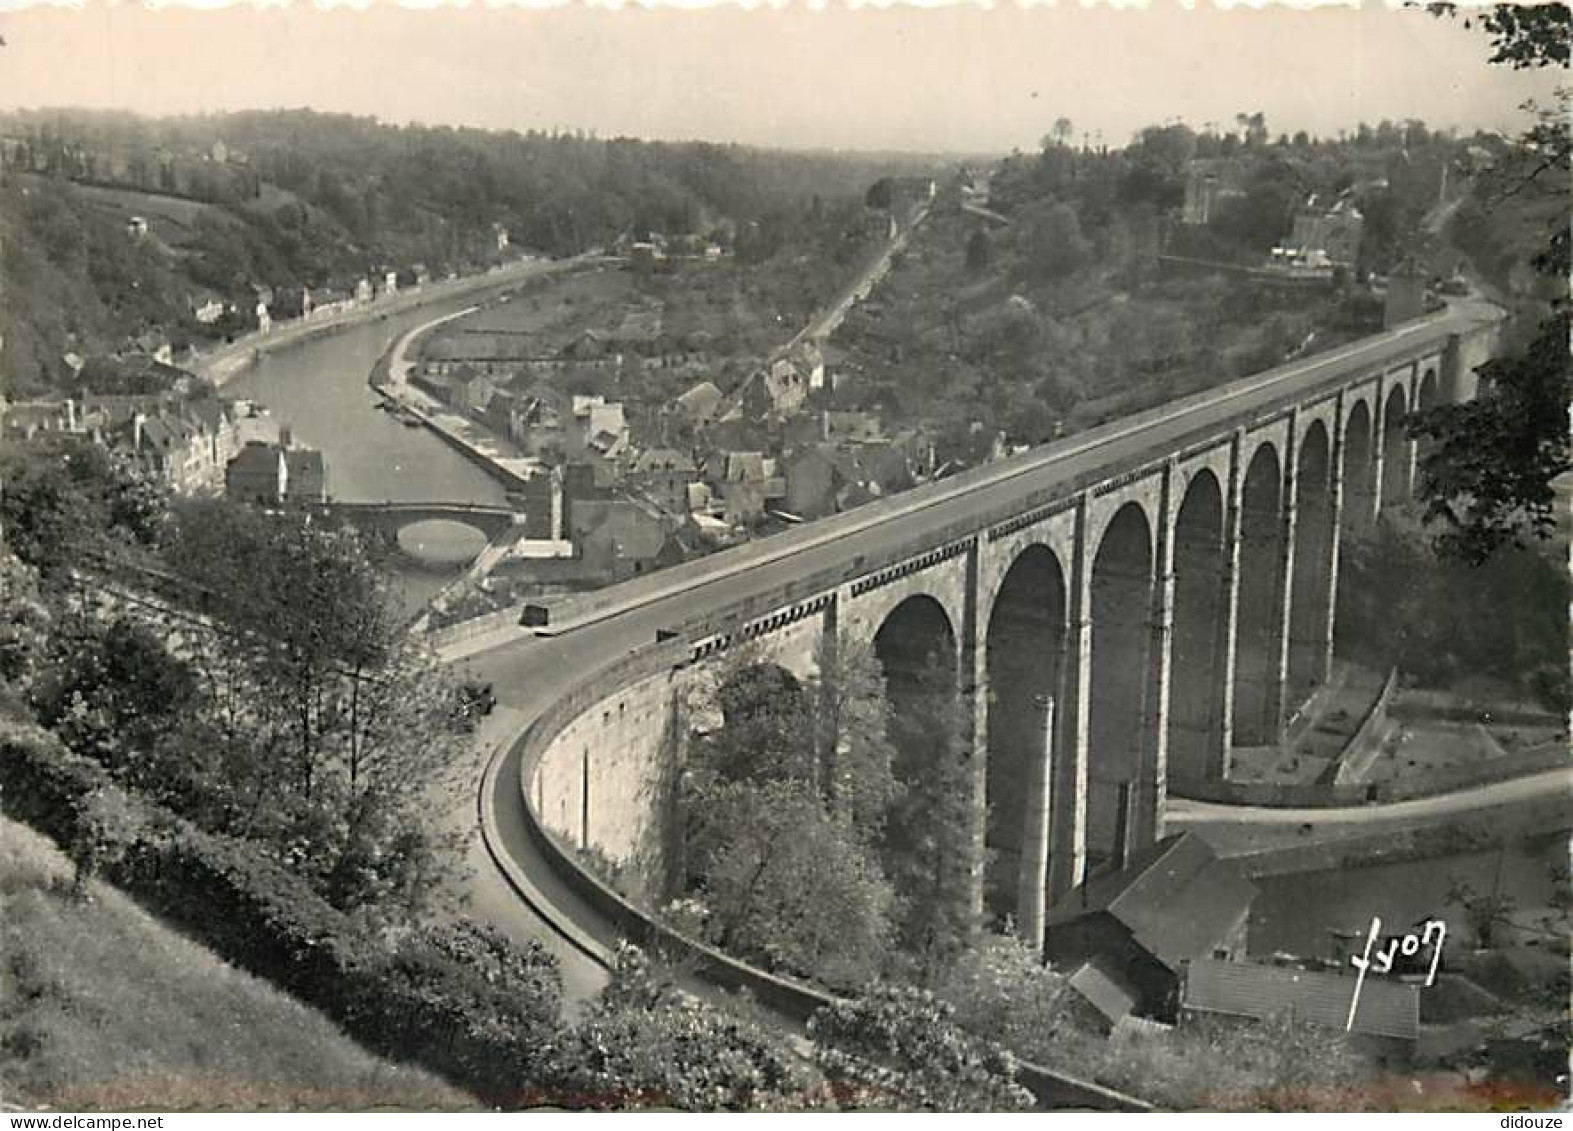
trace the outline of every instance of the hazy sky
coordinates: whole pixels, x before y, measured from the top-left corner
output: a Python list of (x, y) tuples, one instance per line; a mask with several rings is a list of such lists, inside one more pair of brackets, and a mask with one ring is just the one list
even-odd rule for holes
[(46, 9), (0, 0), (0, 107), (91, 104), (155, 113), (291, 106), (488, 127), (585, 129), (608, 135), (727, 140), (787, 146), (979, 152), (1034, 147), (1060, 115), (1116, 144), (1144, 124), (1173, 119), (1231, 124), (1236, 112), (1264, 110), (1273, 133), (1301, 128), (1330, 135), (1363, 119), (1423, 117), (1430, 125), (1514, 129), (1524, 122), (1516, 108), (1527, 96), (1548, 94), (1554, 78), (1487, 66), (1484, 35), (1418, 12), (1382, 7), (1182, 9), (963, 7), (829, 9), (659, 8), (396, 7), (383, 1), (361, 11), (305, 6), (154, 10), (135, 4)]

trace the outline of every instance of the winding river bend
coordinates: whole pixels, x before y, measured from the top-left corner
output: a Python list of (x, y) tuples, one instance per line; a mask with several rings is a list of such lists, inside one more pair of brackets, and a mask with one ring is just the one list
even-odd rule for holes
[[(432, 318), (475, 304), (474, 294), (441, 299), (271, 351), (224, 385), (224, 395), (257, 401), (267, 406), (276, 424), (289, 427), (297, 441), (324, 452), (332, 497), (348, 502), (457, 502), (504, 503), (504, 487), (426, 429), (407, 426), (379, 408), (367, 381), (374, 364), (399, 336)], [(420, 565), (397, 555), (391, 564), (401, 603), (412, 609), (430, 599), (453, 573)]]

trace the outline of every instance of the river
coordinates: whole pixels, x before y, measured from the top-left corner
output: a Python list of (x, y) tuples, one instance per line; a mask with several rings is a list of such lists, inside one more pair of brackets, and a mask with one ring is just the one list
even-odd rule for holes
[[(223, 394), (266, 404), (276, 424), (290, 428), (296, 441), (324, 452), (330, 495), (339, 501), (428, 501), (503, 503), (504, 487), (424, 428), (408, 427), (378, 407), (367, 380), (374, 364), (398, 336), (433, 318), (475, 304), (474, 295), (444, 299), (270, 352), (224, 385)], [(431, 598), (454, 573), (420, 566), (396, 555), (390, 568), (401, 605), (412, 611)]]
[(1303, 956), (1331, 956), (1334, 930), (1359, 938), (1375, 915), (1390, 925), (1405, 929), (1427, 918), (1443, 918), (1455, 940), (1466, 929), (1461, 908), (1447, 898), (1456, 883), (1465, 884), (1480, 896), (1495, 892), (1511, 901), (1512, 908), (1539, 908), (1551, 905), (1557, 880), (1556, 866), (1568, 864), (1567, 833), (1557, 832), (1531, 835), (1500, 848), (1460, 852), (1429, 859), (1376, 864), (1257, 879), (1259, 894), (1251, 910), (1248, 950), (1262, 958), (1280, 950)]

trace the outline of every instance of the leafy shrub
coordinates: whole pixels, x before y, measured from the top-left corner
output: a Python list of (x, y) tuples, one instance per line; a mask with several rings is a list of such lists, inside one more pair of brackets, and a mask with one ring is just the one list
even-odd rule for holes
[(889, 950), (894, 892), (847, 819), (830, 814), (809, 786), (793, 781), (745, 782), (721, 783), (706, 791), (693, 807), (702, 815), (689, 845), (694, 871), (703, 878), (703, 901), (710, 912), (706, 935), (722, 949), (801, 977), (816, 978), (830, 986), (860, 986), (877, 976)]
[(1103, 1049), (1097, 1065), (1097, 1079), (1128, 1089), (1166, 1107), (1182, 1109), (1255, 1111), (1360, 1110), (1373, 1103), (1366, 1083), (1371, 1077), (1371, 1064), (1357, 1052), (1343, 1034), (1280, 1016), (1263, 1022), (1201, 1021), (1187, 1023), (1165, 1033), (1121, 1028)]
[(617, 954), (611, 983), (581, 1022), (562, 1034), (551, 1049), (549, 1075), (553, 1088), (540, 1098), (584, 1109), (674, 1108), (701, 1111), (745, 1111), (797, 1109), (815, 1103), (810, 1077), (785, 1045), (742, 1016), (717, 1009), (683, 994), (673, 983), (654, 972), (640, 950), (624, 944)]
[(840, 1002), (819, 1011), (809, 1021), (809, 1031), (816, 1044), (817, 1060), (839, 1108), (857, 1110), (980, 1112), (1027, 1110), (1033, 1106), (1033, 1096), (1015, 1081), (1015, 1058), (997, 1044), (967, 1032), (957, 1022), (954, 1008), (926, 990), (880, 983), (859, 1000)]
[(1012, 936), (987, 936), (968, 949), (948, 968), (935, 986), (936, 994), (953, 1007), (957, 1022), (968, 1030), (996, 1042), (1035, 1062), (1046, 1064), (1058, 1059), (1052, 1055), (1058, 1039), (1073, 1026), (1076, 995), (1069, 993), (1066, 978), (1041, 962), (1027, 943)]

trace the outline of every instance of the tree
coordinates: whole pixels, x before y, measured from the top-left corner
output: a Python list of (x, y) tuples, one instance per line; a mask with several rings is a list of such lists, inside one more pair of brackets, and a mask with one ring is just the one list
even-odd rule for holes
[[(1494, 64), (1505, 64), (1515, 69), (1568, 66), (1573, 38), (1573, 10), (1565, 3), (1531, 4), (1497, 3), (1484, 12), (1465, 19), (1466, 28), (1477, 18), (1492, 39), (1493, 53), (1488, 61)], [(1458, 14), (1458, 4), (1434, 1), (1426, 6), (1434, 15), (1451, 17)]]
[(1492, 359), (1478, 369), (1482, 387), (1476, 399), (1459, 404), (1443, 405), (1414, 415), (1408, 423), (1409, 435), (1422, 441), (1420, 492), (1426, 517), (1441, 526), (1436, 538), (1440, 552), (1471, 564), (1482, 564), (1503, 546), (1519, 546), (1550, 537), (1555, 528), (1553, 480), (1572, 466), (1567, 431), (1567, 407), (1573, 376), (1568, 350), (1570, 317), (1563, 311), (1546, 320), (1527, 349), (1519, 355)]
[(699, 877), (699, 895), (708, 909), (707, 935), (725, 951), (764, 962), (767, 966), (839, 988), (860, 986), (879, 975), (891, 943), (891, 920), (895, 896), (874, 855), (848, 821), (831, 815), (808, 783), (798, 781), (726, 782), (690, 799), (695, 818), (687, 847), (691, 870)]
[(1281, 165), (1268, 165), (1257, 170), (1242, 195), (1221, 200), (1210, 226), (1224, 233), (1243, 246), (1259, 253), (1272, 246), (1286, 233), (1294, 207), (1302, 194), (1291, 169)]
[(914, 690), (891, 705), (890, 738), (898, 757), (894, 772), (903, 789), (890, 811), (880, 852), (902, 902), (899, 938), (917, 981), (928, 982), (967, 947), (977, 925), (970, 901), (973, 826), (971, 769), (963, 742), (965, 721), (952, 666), (936, 655), (917, 673)]
[(64, 391), (74, 396), (90, 393), (100, 395), (153, 395), (171, 393), (179, 372), (170, 368), (139, 364), (119, 358), (98, 356), (87, 358), (82, 367), (64, 387)]
[(73, 835), (65, 848), (75, 868), (71, 890), (75, 898), (85, 898), (89, 881), (116, 863), (125, 849), (135, 838), (143, 823), (142, 813), (133, 798), (115, 786), (101, 786), (77, 798), (74, 803)]
[(754, 654), (740, 650), (718, 669), (714, 680), (711, 713), (718, 712), (723, 723), (720, 729), (697, 740), (694, 755), (696, 764), (709, 775), (725, 781), (788, 781), (817, 782), (814, 708), (807, 693), (790, 673), (769, 662), (755, 662)]
[(1084, 239), (1075, 210), (1067, 203), (1051, 200), (1041, 200), (1022, 208), (1018, 213), (1016, 223), (1018, 245), (1024, 258), (1023, 269), (1028, 278), (1041, 282), (1053, 282), (1073, 274), (1088, 262), (1091, 252), (1090, 244)]
[(693, 705), (701, 717), (721, 716), (721, 726), (696, 740), (684, 782), (684, 844), (689, 875), (705, 911), (706, 936), (728, 951), (833, 986), (859, 985), (879, 974), (890, 944), (895, 898), (873, 848), (893, 792), (889, 747), (884, 741), (885, 704), (865, 650), (852, 644), (844, 654), (822, 645), (817, 655), (819, 676), (808, 688), (749, 648), (734, 651)]
[(1063, 1036), (1072, 1029), (1075, 1016), (1067, 978), (1044, 963), (1032, 946), (1012, 934), (985, 934), (969, 947), (945, 972), (936, 985), (935, 993), (953, 1007), (957, 1022), (968, 1031), (995, 1042), (1036, 1063), (1051, 1064), (1060, 1059), (1058, 1049)]
[(1235, 121), (1239, 127), (1241, 140), (1249, 147), (1265, 146), (1269, 134), (1264, 115), (1261, 111), (1250, 113), (1242, 112), (1235, 114)]
[[(378, 999), (395, 1010), (405, 1002), (419, 1001), (430, 1018), (473, 1040), (475, 1048), (513, 1047), (516, 1059), (537, 1072), (542, 1061), (541, 1039), (559, 1032), (563, 987), (558, 959), (534, 938), (517, 943), (490, 927), (463, 920), (428, 923), (400, 933), (378, 958), (385, 964), (380, 972)], [(490, 1084), (501, 1087), (507, 1082), (493, 1079)]]
[(815, 675), (804, 685), (752, 648), (732, 650), (688, 703), (691, 716), (720, 722), (695, 740), (689, 772), (696, 789), (711, 781), (798, 782), (808, 785), (830, 813), (846, 818), (864, 840), (876, 839), (888, 808), (899, 791), (892, 774), (894, 751), (887, 734), (888, 711), (882, 669), (867, 642), (820, 640), (815, 649)]
[(1492, 949), (1496, 944), (1496, 930), (1510, 922), (1510, 915), (1517, 905), (1514, 899), (1496, 887), (1489, 893), (1478, 892), (1466, 881), (1454, 878), (1444, 896), (1444, 904), (1459, 909), (1473, 935), (1477, 949)]
[(40, 594), (37, 572), (21, 560), (0, 541), (0, 690), (26, 692), (36, 674), (46, 646), (52, 617)]
[[(1422, 459), (1420, 491), (1428, 518), (1441, 522), (1440, 551), (1477, 565), (1501, 547), (1549, 537), (1554, 529), (1552, 481), (1571, 467), (1566, 414), (1573, 374), (1568, 355), (1570, 321), (1565, 301), (1560, 301), (1519, 355), (1494, 359), (1481, 367), (1482, 387), (1473, 403), (1441, 406), (1410, 416), (1409, 435), (1432, 442)], [(1566, 65), (1573, 40), (1573, 19), (1567, 6), (1497, 4), (1480, 17), (1494, 44), (1490, 61), (1519, 69)], [(1565, 202), (1573, 133), (1564, 114), (1543, 116), (1492, 173), (1498, 201), (1544, 183)], [(1534, 261), (1535, 267), (1566, 285), (1570, 246), (1565, 203), (1557, 213), (1547, 245)], [(1432, 12), (1453, 14), (1452, 4), (1432, 4)]]
[(1074, 134), (1074, 124), (1070, 118), (1062, 116), (1056, 119), (1052, 128), (1052, 138), (1057, 146), (1065, 146)]
[(104, 764), (125, 784), (146, 792), (171, 789), (189, 773), (186, 754), (173, 739), (176, 733), (202, 711), (200, 688), (189, 666), (171, 654), (163, 639), (131, 620), (119, 618), (102, 627), (86, 620), (72, 630), (62, 625), (57, 655), (33, 694), (41, 723), (56, 731), (69, 748)]
[(183, 503), (164, 551), (166, 559), (200, 597), (206, 612), (228, 635), (227, 648), (243, 665), (241, 725), (233, 730), (237, 751), (248, 766), (267, 766), (248, 808), (247, 832), (266, 835), (290, 859), (308, 871), (331, 901), (344, 908), (380, 903), (412, 910), (436, 892), (437, 835), (429, 816), (438, 798), (454, 786), (452, 747), (463, 742), (451, 680), (404, 634), (382, 576), (353, 530), (330, 530), (303, 515), (266, 516), (224, 501)]
[(814, 1042), (817, 1064), (825, 1076), (838, 1107), (843, 1110), (974, 1112), (1025, 1111), (1033, 1106), (1033, 1096), (1015, 1081), (1015, 1062), (1009, 1051), (967, 1032), (956, 1023), (953, 1008), (923, 989), (879, 984), (859, 999), (826, 1007), (810, 1018), (809, 1033)]
[[(1565, 569), (1536, 552), (1504, 548), (1479, 567), (1438, 556), (1433, 541), (1385, 519), (1371, 533), (1345, 538), (1337, 619), (1351, 656), (1382, 670), (1396, 666), (1428, 687), (1447, 687), (1463, 676), (1487, 675), (1513, 685), (1558, 710), (1568, 709), (1566, 679), (1552, 680), (1549, 673), (1566, 672), (1565, 617), (1570, 591)], [(1439, 607), (1456, 611), (1444, 621), (1434, 615)]]
[(868, 844), (877, 842), (892, 803), (899, 797), (900, 787), (893, 774), (895, 752), (888, 734), (889, 711), (881, 666), (870, 642), (854, 639), (832, 641), (822, 638), (816, 650), (817, 679), (814, 686), (820, 718), (818, 728), (822, 751), (822, 797), (833, 814), (849, 823)]
[(158, 538), (168, 512), (168, 492), (133, 465), (100, 446), (80, 437), (54, 435), (35, 440), (8, 443), (0, 457), (0, 525), (14, 554), (37, 571), (46, 582), (103, 553), (130, 547), (150, 547)]

